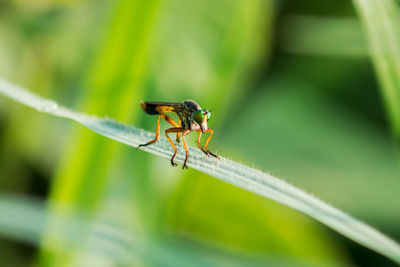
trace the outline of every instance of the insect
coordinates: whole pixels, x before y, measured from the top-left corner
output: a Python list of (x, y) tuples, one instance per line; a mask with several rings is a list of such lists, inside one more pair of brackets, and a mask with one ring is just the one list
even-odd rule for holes
[[(208, 128), (207, 123), (211, 116), (211, 111), (201, 108), (194, 100), (187, 100), (181, 103), (167, 102), (149, 102), (141, 101), (140, 105), (144, 112), (150, 115), (158, 115), (158, 120), (156, 130), (155, 138), (147, 143), (139, 145), (138, 148), (152, 144), (159, 140), (160, 124), (160, 119), (163, 118), (174, 127), (165, 130), (165, 134), (169, 142), (174, 149), (174, 153), (170, 161), (171, 161), (172, 166), (177, 166), (174, 160), (178, 150), (168, 135), (170, 133), (176, 133), (176, 141), (180, 143), (180, 137), (182, 138), (183, 144), (186, 152), (184, 164), (182, 169), (188, 168), (186, 164), (188, 160), (188, 150), (185, 139), (184, 137), (191, 132), (195, 131), (199, 133), (197, 140), (197, 144), (201, 151), (203, 151), (207, 156), (210, 155), (218, 159), (220, 157), (209, 151), (207, 147), (213, 135), (213, 130)], [(200, 144), (200, 140), (203, 133), (210, 133), (203, 147)], [(177, 123), (172, 118), (164, 113), (176, 113), (179, 118)]]

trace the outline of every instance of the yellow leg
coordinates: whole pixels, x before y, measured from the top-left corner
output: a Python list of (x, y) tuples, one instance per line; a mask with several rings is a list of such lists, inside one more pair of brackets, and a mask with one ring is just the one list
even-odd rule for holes
[(181, 126), (177, 124), (172, 118), (165, 114), (160, 114), (161, 117), (167, 121), (167, 122), (176, 127), (180, 127)]
[(208, 154), (212, 155), (213, 156), (217, 159), (219, 159), (219, 157), (213, 153), (209, 151), (207, 147), (213, 135), (213, 130), (211, 129), (209, 129), (204, 132), (209, 132), (210, 134), (205, 143), (204, 148)]
[(197, 144), (200, 150), (206, 154), (208, 158), (208, 154), (207, 151), (206, 151), (201, 147), (200, 142), (200, 141), (202, 134), (201, 130), (198, 131), (199, 133), (197, 140)]
[[(176, 137), (176, 142), (178, 142), (179, 144), (180, 140), (180, 132), (177, 132)], [(176, 127), (181, 127), (181, 120), (178, 120), (178, 126)]]
[(149, 145), (154, 143), (159, 140), (160, 124), (160, 118), (162, 118), (166, 120), (167, 122), (176, 127), (180, 127), (173, 119), (168, 116), (164, 114), (160, 114), (158, 117), (158, 120), (157, 125), (155, 138), (147, 143), (143, 144), (141, 144), (136, 148), (140, 148), (140, 147)]
[(161, 114), (159, 117), (158, 115), (158, 120), (156, 130), (155, 138), (152, 140), (144, 144), (140, 144), (137, 148), (141, 148), (140, 147), (149, 145), (154, 143), (159, 140), (160, 123)]
[(185, 136), (191, 132), (191, 130), (188, 130), (184, 131), (182, 135), (182, 139), (185, 150), (185, 159), (182, 169), (186, 168), (187, 170), (188, 168), (186, 164), (188, 160), (188, 150), (185, 139), (184, 140), (184, 136)]
[[(165, 134), (169, 142), (173, 148), (174, 149), (174, 153), (171, 159), (171, 165), (173, 166), (177, 166), (177, 165), (174, 161), (174, 159), (177, 153), (177, 150), (175, 146), (172, 141), (168, 135), (168, 133), (173, 132), (177, 133), (178, 132), (184, 132), (187, 130), (184, 128), (174, 127), (165, 130)], [(185, 149), (187, 149), (186, 146), (185, 142), (184, 141)], [(184, 140), (183, 137), (182, 139)]]

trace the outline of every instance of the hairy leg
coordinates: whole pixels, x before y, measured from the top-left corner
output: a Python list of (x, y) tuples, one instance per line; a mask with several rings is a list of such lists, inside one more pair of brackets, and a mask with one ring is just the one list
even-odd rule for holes
[(158, 120), (156, 130), (155, 138), (152, 140), (144, 144), (140, 144), (137, 148), (141, 148), (140, 147), (149, 145), (154, 143), (159, 140), (160, 124), (160, 120), (161, 116), (162, 115), (158, 116)]
[(219, 157), (215, 154), (209, 151), (207, 147), (211, 139), (213, 134), (213, 130), (211, 129), (209, 129), (204, 132), (209, 132), (210, 134), (205, 143), (204, 148), (205, 149), (207, 153), (211, 155), (217, 159), (219, 159)]
[(174, 127), (165, 130), (165, 134), (169, 142), (173, 148), (174, 149), (174, 153), (171, 159), (171, 165), (173, 166), (177, 166), (177, 165), (174, 161), (174, 159), (177, 153), (177, 150), (175, 146), (172, 141), (168, 135), (168, 133), (174, 132), (175, 133), (180, 133), (186, 131), (186, 130), (187, 129), (178, 127)]

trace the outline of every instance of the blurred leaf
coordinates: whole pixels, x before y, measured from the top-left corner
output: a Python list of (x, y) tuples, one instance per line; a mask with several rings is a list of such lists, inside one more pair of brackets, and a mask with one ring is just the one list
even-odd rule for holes
[(43, 202), (38, 200), (19, 196), (1, 194), (0, 199), (0, 235), (18, 241), (36, 246), (40, 245), (40, 238), (46, 233), (49, 222), (57, 225), (60, 231), (51, 237), (54, 245), (48, 250), (55, 251), (73, 246), (77, 242), (82, 242), (80, 235), (88, 231), (92, 233), (91, 237), (82, 241), (87, 253), (85, 263), (88, 266), (112, 265), (135, 266), (138, 258), (145, 263), (160, 266), (221, 266), (225, 264), (232, 266), (258, 266), (273, 265), (298, 266), (298, 262), (288, 258), (270, 256), (269, 258), (257, 258), (245, 257), (218, 249), (202, 247), (193, 242), (185, 241), (170, 243), (151, 240), (144, 242), (139, 242), (138, 235), (132, 234), (130, 227), (120, 227), (103, 218), (88, 219), (86, 215), (75, 212), (65, 213), (52, 213)]
[[(157, 25), (157, 37), (160, 41), (156, 42), (152, 51), (154, 61), (150, 67), (154, 74), (154, 86), (147, 92), (150, 96), (144, 99), (163, 99), (177, 101), (191, 97), (200, 103), (207, 103), (208, 107), (216, 107), (217, 111), (210, 124), (220, 134), (224, 129), (220, 126), (223, 121), (231, 121), (232, 109), (250, 91), (248, 80), (255, 65), (268, 58), (269, 47), (273, 37), (270, 32), (272, 28), (275, 10), (272, 2), (255, 0), (245, 1), (203, 1), (197, 4), (172, 0), (162, 6), (160, 25)], [(318, 231), (318, 226), (310, 220), (302, 221), (303, 216), (294, 213), (285, 213), (270, 202), (266, 203), (262, 198), (249, 197), (250, 193), (243, 190), (235, 190), (229, 185), (198, 172), (190, 171), (182, 173), (162, 168), (161, 163), (153, 157), (151, 167), (155, 169), (147, 179), (157, 179), (158, 192), (166, 192), (164, 188), (168, 181), (184, 176), (173, 191), (173, 195), (160, 201), (160, 213), (165, 216), (159, 219), (160, 215), (155, 217), (158, 231), (168, 231), (189, 238), (196, 238), (207, 244), (214, 243), (247, 253), (264, 253), (269, 250), (281, 255), (294, 255), (300, 259), (326, 259), (339, 258), (339, 249), (335, 248), (332, 241)], [(249, 207), (256, 207), (274, 211), (286, 218), (287, 222), (281, 232), (271, 221), (271, 215), (257, 212)], [(308, 239), (307, 246), (297, 246), (304, 238)], [(236, 222), (231, 210), (234, 205), (237, 216)], [(212, 142), (212, 148), (220, 146), (219, 142)], [(303, 231), (293, 230), (299, 228), (301, 223)], [(224, 12), (218, 12), (218, 8), (223, 8)], [(155, 126), (153, 121), (150, 130)], [(219, 205), (214, 204), (218, 200)]]
[[(190, 147), (190, 158), (188, 162), (188, 166), (208, 174), (249, 191), (276, 201), (300, 211), (321, 222), (351, 239), (386, 256), (396, 262), (400, 262), (400, 247), (397, 243), (366, 224), (333, 207), (278, 178), (224, 158), (217, 160), (205, 157), (203, 153), (197, 149)], [(81, 124), (107, 137), (129, 145), (135, 147), (151, 138), (153, 134), (110, 120), (87, 116), (59, 106), (55, 102), (41, 98), (20, 87), (14, 85), (3, 79), (0, 82), (0, 92), (5, 95), (19, 102), (43, 112), (77, 121)], [(143, 150), (165, 158), (170, 158), (171, 148), (166, 138), (162, 138), (152, 146), (144, 147)], [(177, 162), (183, 163), (183, 153), (178, 153)]]
[[(173, 0), (167, 1), (122, 1), (115, 3), (111, 10), (112, 16), (105, 25), (107, 31), (103, 40), (99, 41), (98, 49), (95, 53), (95, 60), (89, 64), (89, 77), (83, 87), (81, 101), (83, 110), (98, 114), (104, 114), (129, 123), (136, 123), (144, 114), (138, 114), (137, 104), (141, 98), (157, 96), (157, 99), (167, 100), (171, 97), (182, 99), (195, 97), (198, 102), (206, 100), (211, 104), (227, 105), (244, 91), (245, 87), (240, 86), (246, 79), (246, 72), (262, 59), (257, 56), (263, 49), (264, 36), (259, 34), (268, 25), (263, 22), (272, 18), (263, 11), (271, 12), (272, 1), (254, 0), (244, 2), (223, 0), (203, 2), (195, 4)], [(120, 145), (107, 142), (85, 130), (76, 130), (74, 137), (75, 141), (68, 145), (53, 185), (52, 203), (64, 203), (67, 208), (76, 206), (94, 215), (104, 206), (117, 201), (121, 204), (122, 215), (118, 215), (120, 221), (131, 220), (132, 228), (139, 229), (144, 236), (157, 232), (157, 214), (168, 193), (163, 187), (169, 181), (164, 172), (160, 171), (165, 182), (161, 183), (154, 166), (158, 161), (145, 155), (141, 155)], [(177, 178), (182, 174), (172, 170), (171, 173)], [(198, 79), (194, 76), (208, 73)], [(61, 254), (59, 262), (65, 261)]]
[(281, 48), (286, 52), (304, 55), (340, 57), (363, 57), (367, 55), (367, 48), (360, 23), (354, 18), (305, 16), (294, 15), (286, 18), (283, 23), (281, 37)]
[(269, 201), (242, 189), (215, 179), (198, 172), (193, 172), (191, 176), (186, 178), (178, 189), (166, 209), (166, 214), (162, 221), (167, 222), (173, 231), (186, 238), (202, 241), (207, 244), (217, 245), (227, 247), (233, 251), (240, 251), (252, 255), (263, 255), (267, 252), (277, 255), (293, 255), (300, 260), (312, 264), (320, 265), (324, 262), (336, 261), (344, 263), (346, 258), (341, 251), (317, 223), (306, 216), (272, 201)]
[(400, 149), (400, 36), (399, 32), (400, 26), (400, 16), (398, 4), (392, 0), (353, 0), (366, 31), (367, 38), (369, 42), (371, 54), (374, 66), (381, 84), (382, 95), (386, 105), (389, 119), (392, 125), (393, 131), (397, 139), (397, 144)]
[[(160, 0), (144, 1), (121, 0), (110, 3), (105, 22), (102, 22), (104, 32), (92, 56), (86, 59), (88, 63), (79, 101), (83, 109), (92, 113), (107, 115), (123, 121), (134, 121), (137, 116), (138, 110), (131, 107), (139, 102), (143, 94), (147, 73), (147, 66), (149, 58), (149, 45), (151, 38), (151, 29), (157, 14)], [(130, 221), (132, 227), (140, 228), (146, 226), (143, 219), (134, 213), (147, 202), (142, 197), (146, 195), (146, 179), (139, 179), (140, 173), (131, 171), (138, 165), (144, 163), (139, 160), (123, 165), (127, 161), (122, 161), (123, 150), (122, 146), (105, 140), (81, 128), (75, 128), (57, 169), (51, 193), (50, 202), (57, 209), (68, 209), (78, 208), (86, 212), (89, 217), (94, 216), (101, 207), (115, 200), (108, 197), (109, 189), (114, 187), (113, 182), (121, 180), (125, 173), (130, 173), (130, 180), (143, 186), (121, 185), (126, 193), (117, 195), (129, 208), (122, 206), (126, 211), (118, 216), (121, 222)], [(40, 259), (44, 264), (56, 266), (70, 262), (85, 262), (84, 257), (78, 255), (84, 250), (78, 241), (74, 247), (69, 247), (70, 251), (65, 250), (60, 253), (47, 253), (46, 248), (52, 246), (51, 237), (58, 228), (50, 226), (42, 246), (43, 252)], [(84, 234), (81, 238), (90, 238), (90, 232)], [(129, 202), (135, 197), (141, 201)], [(91, 21), (97, 25), (99, 21)]]
[(318, 89), (288, 75), (272, 79), (252, 98), (247, 100), (247, 108), (235, 116), (235, 124), (226, 125), (228, 134), (221, 142), (242, 160), (249, 161), (259, 166), (264, 166), (276, 175), (284, 177), (289, 181), (311, 192), (318, 192), (318, 196), (322, 197), (331, 203), (378, 225), (384, 225), (395, 230), (400, 222), (400, 204), (397, 200), (400, 186), (399, 171), (394, 150), (388, 136), (377, 130), (373, 124), (357, 116), (355, 112), (341, 104), (331, 100)]

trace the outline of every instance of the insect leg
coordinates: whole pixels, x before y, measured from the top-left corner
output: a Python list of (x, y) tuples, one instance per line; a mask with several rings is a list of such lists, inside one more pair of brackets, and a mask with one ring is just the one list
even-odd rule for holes
[[(177, 124), (172, 118), (167, 115), (163, 114), (161, 114), (161, 117), (165, 119), (167, 122), (176, 127), (180, 128), (181, 126), (181, 122), (179, 119)], [(180, 140), (180, 132), (177, 132), (176, 136), (176, 140), (179, 144)]]
[(202, 148), (200, 144), (200, 141), (202, 134), (201, 130), (198, 131), (199, 133), (197, 140), (197, 144), (200, 150), (206, 154), (208, 158), (208, 154), (207, 151)]
[(168, 135), (168, 133), (173, 132), (183, 132), (187, 129), (184, 128), (174, 127), (165, 130), (165, 134), (167, 138), (174, 150), (174, 153), (171, 159), (171, 162), (172, 166), (177, 166), (177, 164), (173, 161), (177, 153), (177, 150), (175, 146), (172, 141)]
[[(180, 133), (179, 131), (176, 135), (176, 142), (180, 143)], [(181, 120), (178, 119), (178, 127), (181, 127)]]
[(160, 117), (162, 116), (158, 116), (158, 120), (156, 130), (155, 139), (152, 140), (144, 144), (140, 144), (137, 148), (141, 148), (140, 147), (149, 145), (154, 143), (159, 140), (160, 123)]
[(184, 131), (182, 135), (182, 139), (185, 150), (185, 159), (182, 169), (186, 169), (184, 168), (188, 169), (187, 165), (186, 165), (188, 158), (188, 150), (185, 139), (184, 140), (184, 136), (190, 133), (192, 131), (189, 129), (185, 131)]
[(209, 154), (213, 156), (217, 159), (219, 159), (219, 157), (213, 153), (209, 151), (207, 147), (209, 142), (211, 139), (213, 134), (213, 130), (211, 129), (209, 129), (204, 132), (209, 132), (210, 134), (205, 143), (204, 148), (207, 152)]
[(160, 116), (173, 126), (180, 128), (179, 127), (181, 126), (177, 124), (172, 118), (165, 114), (160, 114)]

